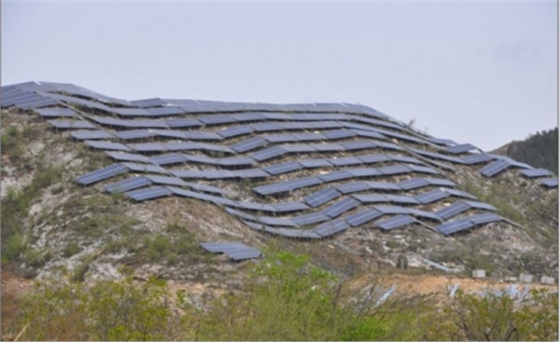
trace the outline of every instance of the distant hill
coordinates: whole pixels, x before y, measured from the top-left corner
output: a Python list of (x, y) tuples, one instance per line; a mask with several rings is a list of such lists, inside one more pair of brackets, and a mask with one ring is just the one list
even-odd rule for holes
[(558, 127), (547, 131), (538, 132), (521, 141), (514, 141), (503, 146), (494, 151), (496, 153), (509, 156), (514, 159), (528, 164), (536, 168), (544, 168), (558, 174)]

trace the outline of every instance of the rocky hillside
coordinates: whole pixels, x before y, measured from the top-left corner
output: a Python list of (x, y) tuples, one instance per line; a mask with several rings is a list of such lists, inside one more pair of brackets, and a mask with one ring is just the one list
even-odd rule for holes
[[(521, 174), (532, 168), (491, 154), (471, 153), (472, 147), (426, 136), (374, 111), (347, 107), (350, 113), (328, 113), (332, 118), (320, 120), (299, 107), (269, 109), (269, 113), (244, 109), (217, 115), (224, 103), (210, 103), (210, 115), (186, 100), (175, 100), (176, 106), (150, 103), (159, 115), (146, 121), (149, 112), (140, 107), (142, 101), (124, 102), (84, 90), (51, 88), (39, 95), (40, 109), (2, 101), (2, 168), (2, 264), (5, 269), (30, 278), (42, 278), (60, 271), (79, 281), (119, 277), (122, 272), (133, 272), (138, 277), (149, 275), (217, 289), (234, 288), (242, 283), (246, 262), (232, 262), (224, 255), (212, 255), (199, 246), (201, 242), (234, 241), (262, 250), (268, 246), (308, 254), (316, 264), (348, 278), (374, 270), (391, 273), (443, 272), (430, 269), (427, 259), (459, 274), (469, 274), (471, 269), (482, 268), (495, 277), (527, 273), (557, 277), (558, 198), (557, 187), (542, 186), (541, 181)], [(114, 164), (124, 165), (123, 172), (85, 185), (84, 175)], [(118, 126), (130, 121), (159, 124), (165, 119), (166, 127), (144, 129)], [(52, 120), (41, 105), (59, 114), (68, 109), (78, 117)], [(41, 84), (28, 88), (10, 88), (16, 98), (30, 94)], [(486, 177), (480, 171), (493, 165), (501, 165), (501, 172)], [(176, 150), (171, 154), (170, 147), (195, 142), (197, 150)], [(64, 121), (88, 122), (93, 128), (78, 130)], [(104, 151), (92, 134), (106, 135)], [(124, 189), (132, 181), (143, 181), (143, 188)], [(253, 115), (252, 122), (243, 125), (240, 114)], [(255, 149), (244, 151), (241, 144), (256, 143)], [(116, 143), (126, 146), (126, 152), (115, 152)], [(180, 158), (169, 165), (162, 161), (164, 157)], [(322, 217), (318, 223), (304, 223), (311, 217)], [(194, 127), (182, 126), (196, 121), (206, 123)], [(244, 165), (228, 168), (232, 159)], [(153, 149), (168, 143), (166, 152)], [(296, 212), (279, 209), (296, 205)], [(290, 189), (284, 192), (281, 184), (288, 182)], [(273, 130), (292, 134), (263, 133)], [(315, 122), (315, 127), (305, 128), (308, 122)], [(236, 117), (236, 125), (227, 117)], [(171, 114), (180, 107), (180, 114)], [(147, 194), (137, 191), (151, 189)]]
[(503, 146), (494, 151), (496, 153), (508, 156), (514, 159), (531, 165), (537, 168), (544, 168), (558, 174), (558, 127), (547, 131), (538, 132), (521, 141), (514, 141)]

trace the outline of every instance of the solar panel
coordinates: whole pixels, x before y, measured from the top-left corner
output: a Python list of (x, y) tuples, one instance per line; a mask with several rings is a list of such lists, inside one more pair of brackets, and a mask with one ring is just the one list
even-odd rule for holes
[(432, 212), (428, 211), (411, 208), (410, 210), (409, 208), (409, 215), (430, 219), (436, 221), (442, 221), (442, 219), (436, 214)]
[(345, 194), (356, 192), (363, 191), (371, 189), (371, 186), (366, 182), (350, 182), (352, 183), (347, 183), (339, 185), (336, 186), (336, 189), (342, 193)]
[(303, 168), (299, 163), (295, 162), (286, 162), (288, 163), (284, 163), (272, 165), (264, 168), (263, 170), (272, 175), (276, 175), (283, 174), (294, 171), (299, 170)]
[(545, 179), (541, 181), (541, 185), (542, 185), (549, 188), (553, 188), (558, 187), (558, 178), (548, 178), (550, 179)]
[(200, 243), (200, 246), (206, 250), (212, 253), (223, 253), (227, 255), (230, 259), (237, 261), (249, 259), (259, 258), (262, 254), (257, 250), (240, 243), (234, 242), (218, 242), (210, 243)]
[(115, 137), (111, 134), (105, 131), (101, 130), (92, 130), (88, 131), (75, 131), (70, 133), (71, 136), (76, 139), (81, 140), (87, 140), (104, 139), (108, 139), (113, 138)]
[(217, 145), (213, 144), (205, 143), (197, 143), (200, 148), (200, 150), (206, 151), (221, 152), (234, 154), (235, 152), (228, 147), (226, 146)]
[(254, 131), (253, 127), (247, 126), (235, 126), (237, 127), (232, 127), (224, 129), (215, 133), (225, 138), (228, 138), (235, 137), (248, 134)]
[(288, 238), (307, 239), (320, 239), (321, 237), (314, 232), (310, 230), (303, 230), (287, 228), (275, 228), (266, 226), (256, 225), (252, 225), (252, 228), (261, 231), (271, 234)]
[(352, 226), (352, 227), (356, 227), (362, 225), (375, 219), (383, 215), (382, 214), (382, 213), (377, 210), (373, 209), (367, 209), (351, 215), (350, 215), (346, 218), (346, 222)]
[(471, 207), (465, 203), (461, 201), (457, 201), (459, 202), (455, 202), (449, 206), (443, 208), (437, 211), (436, 212), (436, 216), (437, 215), (443, 219), (446, 220), (455, 216), (469, 209)]
[(288, 192), (292, 190), (292, 188), (290, 184), (282, 183), (274, 183), (276, 184), (271, 184), (252, 188), (252, 190), (260, 195), (266, 196), (267, 195), (279, 194), (281, 193)]
[(345, 129), (339, 129), (341, 130), (324, 131), (323, 134), (325, 136), (329, 139), (331, 140), (338, 139), (342, 139), (356, 136), (357, 134), (353, 131)]
[(169, 138), (181, 139), (182, 140), (187, 138), (185, 134), (183, 132), (174, 130), (168, 130), (152, 129), (151, 131), (155, 136)]
[(529, 178), (533, 178), (549, 176), (550, 176), (554, 174), (548, 170), (544, 169), (525, 169), (527, 170), (522, 170), (520, 173), (524, 176)]
[(282, 155), (286, 153), (286, 152), (287, 151), (282, 148), (275, 146), (269, 148), (255, 152), (250, 155), (250, 157), (260, 162), (274, 158)]
[(413, 165), (408, 165), (409, 168), (413, 171), (418, 173), (435, 174), (442, 174), (438, 171), (433, 169), (433, 168), (425, 166)]
[(436, 153), (434, 153), (423, 150), (412, 148), (410, 150), (416, 153), (426, 157), (431, 158), (442, 160), (454, 163), (463, 164), (464, 164), (463, 160), (461, 158), (444, 155)]
[(392, 165), (394, 166), (389, 166), (378, 168), (377, 170), (384, 175), (395, 175), (399, 174), (410, 173), (411, 172), (411, 168), (405, 165)]
[(315, 149), (311, 146), (307, 144), (295, 144), (289, 145), (285, 144), (280, 146), (282, 149), (289, 153), (298, 153), (315, 152)]
[(443, 190), (451, 195), (458, 197), (460, 197), (472, 199), (476, 199), (476, 197), (466, 192), (454, 189), (445, 188)]
[(427, 140), (437, 145), (446, 145), (450, 146), (457, 145), (457, 143), (449, 139), (433, 138), (428, 138)]
[(238, 178), (237, 174), (230, 171), (224, 170), (208, 170), (203, 172), (203, 174), (205, 178), (210, 180), (221, 179), (225, 179)]
[(360, 194), (356, 195), (352, 195), (352, 198), (353, 197), (363, 204), (374, 203), (379, 203), (388, 202), (389, 200), (387, 196), (386, 195), (370, 194)]
[(469, 220), (469, 221), (476, 225), (489, 223), (493, 222), (497, 222), (502, 220), (502, 217), (493, 213), (482, 213), (484, 214), (472, 215), (465, 218)]
[(492, 177), (503, 171), (509, 167), (510, 165), (511, 164), (506, 161), (502, 160), (497, 160), (487, 165), (478, 171), (484, 176), (487, 177)]
[(231, 146), (232, 147), (230, 148), (239, 153), (243, 153), (254, 149), (266, 144), (265, 140), (259, 137), (255, 137), (253, 138), (247, 139)]
[(143, 152), (162, 152), (167, 150), (166, 147), (161, 144), (153, 143), (138, 143), (134, 144), (129, 144), (130, 148), (136, 151)]
[(294, 227), (295, 225), (291, 220), (284, 218), (277, 218), (273, 217), (261, 216), (262, 217), (258, 217), (259, 221), (265, 224), (272, 226), (273, 226)]
[(459, 154), (467, 152), (473, 150), (477, 150), (479, 149), (475, 146), (471, 144), (467, 143), (468, 144), (464, 144), (452, 146), (447, 148), (446, 150), (450, 153), (455, 154)]
[(121, 163), (124, 165), (132, 171), (137, 172), (143, 172), (156, 173), (166, 174), (170, 173), (160, 166), (147, 164), (140, 164), (136, 163), (124, 162), (125, 163)]
[(311, 125), (314, 129), (327, 129), (344, 127), (339, 122), (333, 121), (316, 121), (318, 122), (314, 122), (310, 123)]
[(387, 200), (390, 202), (401, 204), (412, 204), (414, 205), (419, 203), (420, 202), (413, 197), (398, 195), (386, 195)]
[[(257, 132), (263, 132), (280, 131), (284, 130), (284, 126), (282, 124), (275, 122), (266, 122), (264, 123), (260, 123), (251, 125), (252, 128)], [(267, 113), (263, 115), (267, 116)]]
[(267, 135), (263, 135), (263, 137), (267, 142), (272, 143), (277, 143), (294, 142), (298, 140), (293, 136), (289, 134), (269, 134)]
[(104, 192), (125, 192), (140, 188), (146, 186), (153, 184), (149, 179), (143, 176), (134, 176), (118, 182), (109, 184), (104, 187)]
[(384, 205), (377, 205), (373, 207), (384, 214), (406, 214), (410, 213), (410, 209), (398, 206)]
[(115, 132), (115, 136), (120, 139), (124, 140), (141, 139), (148, 138), (156, 136), (157, 135), (149, 130), (144, 129), (142, 130), (137, 130), (119, 131)]
[(116, 143), (105, 141), (87, 140), (83, 142), (92, 148), (106, 150), (129, 151), (131, 149), (130, 148), (120, 143)]
[(234, 118), (229, 115), (209, 115), (207, 116), (202, 116), (198, 118), (198, 120), (207, 126), (210, 125), (216, 125), (235, 122), (237, 121)]
[(357, 150), (369, 149), (377, 147), (375, 143), (371, 141), (367, 141), (359, 140), (360, 141), (355, 141), (340, 143), (348, 150), (354, 151)]
[(332, 182), (352, 178), (354, 177), (351, 173), (347, 171), (342, 170), (340, 171), (336, 171), (328, 173), (318, 176), (318, 178), (319, 178), (325, 182)]
[(410, 217), (406, 215), (396, 215), (396, 216), (386, 219), (376, 223), (375, 226), (382, 229), (387, 230), (389, 230), (399, 228), (410, 224), (416, 221)]
[(267, 212), (276, 212), (276, 209), (272, 206), (268, 204), (251, 202), (238, 201), (237, 203), (239, 204), (241, 208), (248, 210), (258, 211)]
[(380, 173), (377, 169), (369, 168), (362, 168), (358, 169), (351, 169), (347, 171), (353, 175), (353, 176), (357, 178), (364, 177), (372, 177), (381, 175), (381, 171)]
[(336, 220), (329, 221), (322, 224), (313, 229), (314, 232), (323, 237), (325, 237), (333, 235), (341, 232), (349, 228), (350, 227), (347, 223), (340, 219), (336, 219)]
[(178, 143), (165, 143), (158, 145), (165, 150), (174, 151), (182, 151), (197, 150), (201, 150), (202, 148), (201, 144), (200, 143), (190, 142), (182, 142)]
[(396, 184), (383, 182), (367, 182), (372, 190), (392, 191), (391, 190), (397, 191), (402, 190), (402, 188)]
[(488, 210), (492, 211), (496, 211), (497, 209), (493, 206), (489, 204), (485, 203), (472, 201), (468, 201), (464, 200), (463, 202), (472, 208)]
[(381, 148), (390, 150), (403, 151), (404, 151), (404, 148), (400, 147), (400, 146), (393, 143), (382, 142), (380, 141), (376, 141), (376, 143), (380, 149)]
[(357, 135), (361, 137), (365, 137), (377, 139), (385, 139), (387, 138), (383, 135), (379, 133), (374, 131), (370, 131), (360, 130), (357, 129), (353, 131), (358, 134)]
[(283, 183), (286, 184), (290, 187), (290, 190), (296, 190), (302, 188), (322, 184), (323, 182), (324, 181), (317, 177), (310, 176), (310, 177), (299, 178)]
[(204, 176), (200, 173), (198, 171), (186, 170), (169, 170), (169, 174), (170, 173), (176, 177), (183, 178), (194, 178), (192, 179), (204, 178)]
[(210, 132), (196, 131), (188, 131), (184, 133), (186, 134), (184, 135), (188, 138), (186, 139), (196, 140), (217, 141), (219, 141), (223, 139), (221, 136), (215, 133)]
[(176, 119), (170, 119), (165, 121), (168, 126), (174, 128), (197, 127), (203, 126), (203, 124), (199, 121), (195, 119), (178, 118)]
[(41, 109), (34, 109), (34, 111), (38, 113), (40, 116), (45, 118), (50, 117), (77, 117), (78, 115), (76, 112), (71, 109), (67, 108), (45, 108)]
[(135, 161), (147, 163), (151, 163), (150, 162), (149, 158), (146, 157), (138, 154), (136, 154), (121, 152), (106, 151), (105, 153), (111, 157), (112, 158), (118, 161)]
[(163, 176), (152, 175), (148, 175), (144, 177), (148, 178), (151, 182), (152, 182), (156, 184), (165, 185), (185, 186), (188, 184), (179, 178), (175, 177)]
[(328, 161), (323, 159), (305, 159), (303, 160), (298, 160), (297, 162), (303, 166), (303, 168), (308, 169), (322, 167), (329, 167), (333, 165)]
[(417, 201), (423, 204), (427, 204), (435, 202), (447, 197), (451, 195), (447, 192), (439, 189), (434, 189), (434, 190), (420, 194), (414, 197)]
[(329, 159), (330, 163), (336, 166), (346, 166), (353, 165), (362, 164), (362, 161), (360, 159), (353, 157), (344, 157), (342, 158), (337, 158)]
[[(311, 141), (326, 140), (326, 138), (323, 134), (319, 133), (295, 133), (291, 135), (297, 140), (295, 141)], [(301, 123), (298, 123), (298, 126), (301, 127)]]
[(388, 156), (381, 154), (372, 154), (368, 155), (362, 155), (357, 157), (364, 163), (369, 164), (375, 163), (388, 161), (392, 160), (392, 158)]
[(240, 178), (245, 179), (265, 178), (270, 176), (268, 173), (260, 169), (242, 169), (244, 170), (240, 170), (232, 171), (232, 175), (233, 174)]
[(157, 108), (146, 108), (146, 111), (150, 113), (152, 117), (153, 116), (164, 116), (175, 115), (184, 114), (185, 112), (182, 108), (176, 107), (161, 107)]
[(346, 151), (345, 147), (339, 144), (333, 143), (327, 143), (329, 144), (323, 143), (319, 143), (315, 144), (310, 144), (310, 146), (319, 152), (331, 152)]
[(340, 196), (342, 194), (334, 188), (330, 187), (315, 192), (303, 198), (303, 201), (313, 208), (317, 207), (334, 199)]
[(51, 124), (53, 126), (59, 129), (96, 129), (96, 126), (87, 121), (81, 120), (47, 120), (47, 122)]
[(217, 160), (218, 164), (222, 166), (241, 167), (248, 167), (252, 166), (256, 164), (254, 160), (250, 158), (246, 157), (230, 157), (226, 158), (221, 158)]
[(435, 178), (424, 178), (430, 185), (441, 186), (446, 186), (453, 187), (457, 185), (453, 182), (447, 179)]
[(108, 179), (120, 174), (128, 172), (128, 169), (124, 166), (120, 164), (112, 164), (112, 165), (99, 169), (78, 177), (74, 180), (78, 183), (85, 186), (93, 184), (98, 182), (104, 180)]
[(263, 115), (264, 114), (252, 112), (254, 113), (247, 112), (249, 113), (244, 113), (234, 114), (230, 115), (238, 122), (243, 122), (262, 121), (266, 119), (267, 118)]
[(322, 211), (324, 214), (332, 218), (336, 217), (350, 210), (361, 204), (359, 202), (353, 198), (349, 197), (346, 198), (338, 202), (333, 204)]
[(458, 220), (443, 224), (436, 227), (441, 233), (445, 235), (449, 235), (455, 233), (459, 231), (465, 230), (474, 227), (472, 226), (476, 225), (467, 219), (462, 219)]
[(296, 216), (297, 217), (292, 217), (291, 220), (293, 222), (298, 226), (305, 226), (314, 224), (325, 221), (330, 220), (330, 218), (324, 214), (315, 212), (316, 213), (312, 213)]
[(281, 213), (285, 213), (298, 211), (305, 210), (309, 209), (309, 207), (303, 203), (299, 202), (279, 202), (281, 203), (276, 203), (272, 204), (272, 208), (273, 206), (277, 212)]

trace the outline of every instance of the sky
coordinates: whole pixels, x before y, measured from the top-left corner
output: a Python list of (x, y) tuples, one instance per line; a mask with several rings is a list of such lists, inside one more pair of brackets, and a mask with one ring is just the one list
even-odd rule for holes
[(470, 143), (485, 150), (495, 149), (513, 140), (521, 140), (536, 132), (558, 127), (558, 11), (556, 2), (452, 2), (286, 2), (134, 2), (3, 2), (1, 8), (1, 84), (6, 85), (34, 80), (71, 83), (114, 97), (130, 100), (157, 97), (226, 101), (284, 103), (337, 102), (362, 103), (408, 124), (413, 119), (415, 127), (439, 138), (448, 138), (460, 143)]

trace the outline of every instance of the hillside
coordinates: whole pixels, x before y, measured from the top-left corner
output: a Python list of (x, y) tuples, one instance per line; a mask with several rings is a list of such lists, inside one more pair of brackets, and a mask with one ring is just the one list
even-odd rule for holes
[(513, 141), (495, 150), (494, 153), (505, 155), (521, 162), (529, 164), (536, 168), (543, 168), (558, 174), (558, 127), (547, 131), (538, 132), (521, 141)]
[[(429, 267), (424, 259), (436, 262), (464, 277), (473, 269), (482, 268), (495, 278), (524, 273), (557, 277), (558, 215), (557, 183), (541, 183), (551, 175), (533, 173), (533, 167), (502, 156), (477, 152), (474, 146), (428, 136), (368, 107), (348, 104), (317, 104), (277, 105), (153, 99), (126, 102), (72, 85), (42, 82), (2, 87), (2, 267), (25, 277), (42, 279), (60, 271), (77, 280), (118, 278), (124, 269), (140, 278), (153, 275), (185, 284), (199, 284), (216, 289), (239, 288), (247, 262), (231, 262), (227, 255), (216, 256), (202, 249), (200, 243), (237, 242), (260, 251), (270, 245), (310, 256), (313, 263), (344, 277), (359, 276), (372, 271), (387, 273), (442, 273)], [(250, 259), (249, 253), (232, 257), (237, 260)]]

